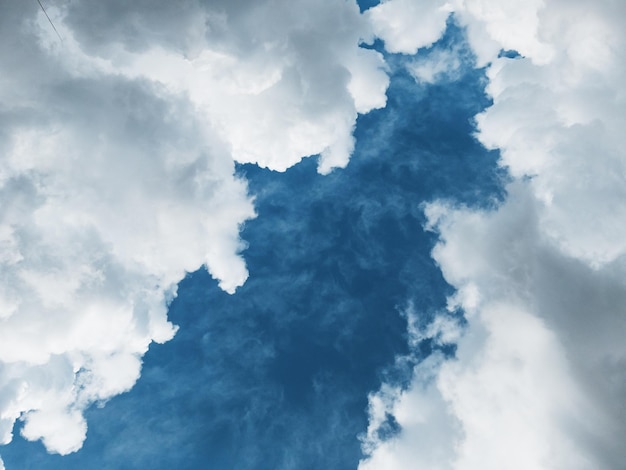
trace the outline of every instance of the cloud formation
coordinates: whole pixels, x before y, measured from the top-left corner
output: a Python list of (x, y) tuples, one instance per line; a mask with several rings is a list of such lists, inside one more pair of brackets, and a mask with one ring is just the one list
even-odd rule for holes
[(0, 229), (2, 273), (0, 347), (0, 440), (9, 443), (16, 418), (24, 422), (22, 434), (29, 439), (42, 439), (48, 450), (64, 454), (80, 448), (87, 429), (81, 412), (89, 405), (129, 389), (139, 377), (141, 358), (152, 341), (162, 342), (171, 338), (175, 330), (166, 317), (166, 303), (175, 295), (176, 284), (186, 273), (205, 264), (224, 289), (231, 292), (245, 281), (247, 272), (240, 256), (239, 225), (255, 214), (244, 183), (233, 176), (234, 166), (226, 150), (194, 116), (193, 106), (151, 83), (74, 67), (45, 49), (52, 46), (38, 35), (37, 11), (16, 2), (3, 10), (1, 61), (9, 66), (0, 87), (2, 107), (2, 159), (0, 163), (0, 191), (2, 202)]
[(141, 358), (151, 342), (167, 342), (176, 331), (166, 316), (167, 306), (184, 274), (205, 265), (224, 290), (231, 293), (247, 279), (247, 270), (240, 256), (239, 226), (256, 215), (244, 181), (234, 176), (234, 161), (254, 162), (281, 171), (308, 155), (322, 153), (319, 169), (322, 173), (346, 164), (353, 146), (352, 130), (357, 114), (384, 105), (387, 80), (380, 54), (359, 48), (359, 42), (370, 34), (354, 3), (290, 2), (278, 7), (271, 2), (120, 2), (59, 2), (47, 10), (64, 40), (59, 39), (36, 3), (11, 1), (4, 5), (0, 22), (2, 77), (0, 84), (0, 277), (0, 443), (10, 442), (16, 420), (23, 421), (22, 434), (30, 440), (41, 439), (49, 451), (64, 454), (80, 449), (88, 428), (82, 413), (89, 406), (130, 389), (140, 375)]
[[(185, 277), (167, 314), (181, 328), (169, 343), (150, 348), (143, 361), (141, 378), (130, 392), (107, 403), (105, 409), (90, 408), (86, 414), (90, 429), (83, 449), (66, 457), (47, 456), (40, 445), (17, 440), (2, 450), (8, 468), (66, 469), (173, 468), (217, 468), (258, 469), (260, 461), (268, 469), (321, 469), (356, 468), (361, 454), (357, 435), (367, 427), (367, 393), (379, 384), (378, 371), (406, 350), (404, 324), (395, 307), (410, 296), (420, 314), (437, 311), (445, 305), (445, 281), (429, 256), (434, 236), (421, 230), (425, 215), (415, 203), (434, 194), (481, 199), (502, 194), (494, 168), (497, 155), (484, 149), (472, 138), (469, 120), (481, 107), (483, 74), (464, 66), (461, 79), (433, 91), (416, 82), (405, 71), (406, 60), (396, 56), (390, 60), (391, 81), (386, 108), (360, 118), (356, 131), (356, 150), (347, 168), (325, 176), (316, 174), (317, 159), (306, 159), (283, 174), (244, 164), (237, 174), (245, 175), (258, 217), (246, 222), (241, 235), (249, 244), (244, 255), (251, 278), (232, 296), (221, 293), (203, 270)], [(449, 31), (450, 44), (462, 40), (458, 31)]]
[(277, 5), (270, 1), (186, 1), (176, 7), (165, 1), (144, 3), (115, 1), (102, 6), (100, 2), (89, 0), (70, 4), (66, 9), (65, 23), (71, 27), (75, 38), (90, 54), (110, 63), (120, 64), (124, 73), (158, 80), (172, 89), (187, 92), (194, 103), (207, 113), (212, 123), (230, 146), (234, 159), (242, 163), (255, 163), (274, 170), (284, 171), (305, 156), (321, 154), (319, 169), (322, 174), (346, 165), (354, 146), (352, 131), (358, 114), (385, 106), (388, 81), (381, 53), (358, 47), (360, 43), (373, 39), (369, 23), (363, 19), (355, 2), (318, 1), (298, 0)]
[[(469, 1), (455, 3), (455, 18), (467, 28), (469, 42), (476, 54), (478, 65), (485, 65), (493, 104), (477, 117), (477, 136), (486, 147), (501, 151), (501, 163), (514, 178), (506, 202), (493, 210), (475, 210), (440, 201), (426, 206), (430, 227), (441, 235), (432, 255), (457, 293), (450, 300), (450, 309), (463, 308), (469, 322), (454, 360), (431, 359), (416, 367), (412, 384), (405, 390), (387, 385), (371, 397), (371, 424), (365, 448), (370, 457), (360, 464), (361, 470), (417, 468), (439, 469), (544, 468), (565, 469), (620, 468), (626, 458), (622, 444), (626, 435), (624, 399), (626, 395), (626, 350), (622, 338), (626, 325), (625, 310), (626, 229), (624, 212), (626, 163), (622, 131), (626, 114), (622, 85), (625, 75), (623, 22), (626, 10), (614, 2), (489, 2)], [(403, 429), (395, 439), (378, 439), (375, 431), (382, 413), (392, 414)], [(501, 50), (517, 50), (523, 57), (514, 59), (499, 56)], [(426, 44), (415, 42), (406, 52)]]

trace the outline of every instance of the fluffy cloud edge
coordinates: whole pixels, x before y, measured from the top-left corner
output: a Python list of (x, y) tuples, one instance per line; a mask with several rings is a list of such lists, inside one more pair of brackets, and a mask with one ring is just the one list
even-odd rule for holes
[[(415, 368), (412, 385), (406, 390), (385, 385), (370, 398), (370, 432), (360, 469), (411, 468), (448, 469), (503, 468), (540, 468), (571, 469), (618, 468), (626, 457), (620, 443), (625, 435), (623, 399), (626, 351), (619, 336), (626, 326), (624, 271), (626, 257), (622, 211), (625, 163), (621, 133), (626, 115), (620, 87), (624, 79), (624, 35), (619, 25), (625, 11), (610, 2), (595, 3), (550, 1), (489, 3), (471, 0), (453, 3), (456, 20), (465, 27), (479, 66), (485, 66), (493, 104), (477, 117), (478, 139), (488, 148), (501, 150), (501, 162), (513, 177), (506, 202), (489, 212), (437, 202), (427, 205), (428, 229), (438, 231), (440, 239), (432, 254), (447, 280), (458, 291), (449, 301), (452, 308), (462, 308), (469, 322), (453, 360), (428, 360)], [(409, 19), (394, 23), (394, 17), (410, 16), (413, 7), (404, 2), (392, 0), (371, 16), (394, 11), (386, 20), (396, 31), (383, 33), (383, 39), (401, 34)], [(403, 429), (392, 439), (377, 439), (375, 432), (383, 408)], [(401, 52), (412, 53), (429, 42), (415, 40), (404, 45)], [(514, 60), (499, 55), (502, 50), (516, 50), (522, 56)], [(424, 16), (440, 14), (436, 6)]]
[[(11, 441), (16, 420), (23, 420), (22, 435), (31, 440), (41, 439), (48, 451), (66, 454), (80, 449), (88, 428), (82, 414), (87, 407), (130, 389), (141, 374), (141, 359), (150, 343), (170, 340), (177, 329), (167, 319), (167, 306), (176, 294), (176, 284), (184, 275), (205, 265), (224, 291), (231, 293), (248, 278), (238, 232), (244, 222), (256, 215), (245, 182), (234, 175), (234, 161), (251, 162), (282, 172), (308, 155), (321, 154), (319, 170), (322, 174), (346, 165), (354, 144), (352, 133), (358, 114), (385, 106), (388, 79), (381, 53), (359, 47), (371, 34), (355, 2), (291, 2), (278, 9), (260, 1), (239, 7), (228, 2), (205, 6), (194, 1), (172, 11), (170, 2), (159, 2), (140, 15), (141, 4), (64, 1), (47, 9), (63, 40), (61, 44), (38, 5), (15, 2), (7, 7), (2, 21), (5, 40), (0, 54), (10, 67), (0, 88), (2, 111), (0, 190), (9, 210), (0, 213), (0, 259), (4, 282), (0, 293), (2, 346), (0, 350), (0, 436), (3, 444)], [(330, 28), (326, 36), (319, 29), (320, 23)]]

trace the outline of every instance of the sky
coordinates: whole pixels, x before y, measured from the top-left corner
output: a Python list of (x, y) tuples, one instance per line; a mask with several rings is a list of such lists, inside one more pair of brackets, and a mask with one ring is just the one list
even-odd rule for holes
[(621, 469), (626, 458), (626, 283), (626, 155), (624, 151), (626, 5), (614, 0), (398, 0), (376, 1), (326, 0), (42, 1), (5, 0), (0, 3), (0, 312), (0, 469), (353, 469), (358, 470)]

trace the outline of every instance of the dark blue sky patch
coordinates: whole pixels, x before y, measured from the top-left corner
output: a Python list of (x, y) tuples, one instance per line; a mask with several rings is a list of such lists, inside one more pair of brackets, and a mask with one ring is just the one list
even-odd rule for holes
[(382, 2), (379, 1), (381, 0), (358, 0), (358, 4), (361, 12), (362, 12), (377, 5)]
[(504, 49), (499, 52), (498, 57), (504, 57), (512, 59), (516, 59), (524, 57), (517, 51), (515, 50), (504, 50)]
[[(355, 152), (348, 167), (325, 176), (316, 174), (317, 158), (309, 158), (283, 174), (248, 165), (238, 167), (256, 198), (257, 218), (247, 223), (241, 236), (250, 244), (244, 254), (250, 273), (247, 283), (232, 296), (222, 293), (204, 269), (190, 275), (179, 285), (179, 295), (170, 308), (170, 319), (181, 327), (175, 338), (165, 345), (153, 345), (145, 358), (141, 379), (132, 391), (110, 401), (103, 410), (93, 406), (88, 412), (89, 434), (83, 450), (67, 457), (47, 456), (40, 444), (16, 439), (2, 450), (8, 468), (32, 469), (240, 469), (355, 469), (361, 455), (357, 436), (367, 429), (367, 393), (377, 389), (396, 356), (407, 353), (406, 322), (399, 312), (410, 303), (426, 320), (443, 307), (450, 290), (430, 257), (435, 235), (423, 231), (422, 203), (441, 197), (471, 205), (488, 205), (502, 198), (503, 172), (496, 167), (497, 153), (484, 150), (473, 136), (472, 117), (489, 103), (484, 94), (484, 75), (467, 64), (458, 79), (434, 85), (418, 85), (406, 70), (407, 57), (387, 55), (393, 75), (386, 108), (358, 118)], [(437, 47), (447, 47), (462, 40), (461, 32), (452, 25)], [(425, 344), (423, 350), (426, 355), (432, 346)]]
[(376, 431), (377, 438), (382, 441), (390, 439), (398, 435), (401, 430), (400, 426), (393, 415), (386, 413), (385, 416), (385, 420)]

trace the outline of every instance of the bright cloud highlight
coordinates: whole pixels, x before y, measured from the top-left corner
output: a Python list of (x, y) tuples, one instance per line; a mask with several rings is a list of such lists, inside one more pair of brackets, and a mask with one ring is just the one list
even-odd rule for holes
[(170, 340), (177, 329), (167, 320), (167, 308), (182, 277), (204, 265), (229, 294), (244, 283), (248, 274), (239, 252), (245, 247), (238, 234), (242, 223), (256, 215), (244, 181), (234, 175), (235, 161), (252, 162), (282, 171), (306, 156), (321, 153), (320, 173), (346, 165), (353, 147), (352, 131), (357, 115), (384, 105), (388, 81), (381, 55), (358, 45), (372, 36), (355, 3), (289, 2), (277, 8), (272, 2), (160, 2), (58, 2), (47, 10), (64, 40), (59, 40), (37, 3), (12, 1), (2, 7), (0, 59), (4, 65), (0, 89), (0, 196), (2, 203), (0, 218), (0, 443), (10, 443), (16, 420), (23, 421), (22, 435), (31, 440), (40, 439), (50, 452), (65, 454), (79, 450), (87, 433), (83, 410), (132, 388), (141, 373), (141, 358), (151, 343)]
[[(372, 39), (372, 30), (354, 2), (296, 0), (278, 5), (272, 2), (206, 2), (187, 1), (182, 9), (167, 2), (150, 2), (150, 9), (138, 3), (112, 2), (105, 7), (91, 0), (68, 5), (64, 22), (72, 28), (70, 32), (90, 54), (132, 76), (143, 76), (160, 81), (173, 90), (184, 91), (199, 108), (206, 112), (213, 125), (231, 148), (233, 158), (240, 163), (254, 163), (282, 172), (305, 156), (321, 154), (319, 169), (322, 174), (346, 165), (354, 146), (352, 134), (357, 115), (385, 105), (388, 80), (381, 53), (357, 46)], [(101, 37), (92, 33), (99, 30)]]
[[(403, 62), (388, 54), (390, 64), (402, 63), (398, 79), (425, 89), (461, 77), (470, 47), (477, 67), (484, 68), (491, 105), (475, 118), (476, 138), (488, 149), (500, 151), (500, 163), (511, 175), (506, 200), (487, 210), (439, 199), (423, 205), (427, 229), (439, 237), (431, 256), (455, 291), (444, 310), (427, 326), (408, 308), (409, 345), (415, 352), (426, 342), (434, 352), (415, 366), (408, 386), (385, 383), (369, 397), (369, 426), (363, 437), (362, 470), (401, 469), (611, 469), (623, 466), (626, 413), (626, 314), (626, 158), (624, 152), (626, 60), (625, 8), (616, 1), (548, 0), (387, 0), (361, 14), (356, 2), (328, 0), (260, 1), (58, 1), (47, 9), (62, 38), (58, 37), (37, 3), (12, 0), (3, 5), (0, 25), (0, 265), (0, 444), (11, 442), (15, 428), (28, 440), (40, 440), (50, 453), (67, 454), (79, 450), (88, 434), (84, 411), (132, 388), (141, 374), (142, 358), (152, 342), (170, 341), (177, 328), (167, 320), (167, 309), (185, 275), (204, 266), (225, 292), (234, 293), (248, 278), (239, 230), (257, 214), (245, 180), (235, 174), (235, 163), (250, 163), (282, 172), (309, 156), (319, 155), (317, 171), (323, 175), (347, 165), (355, 145), (353, 133), (358, 116), (386, 106), (389, 79), (383, 54), (366, 45), (380, 39), (389, 53), (418, 55)], [(440, 38), (451, 20), (464, 29), (468, 46), (421, 52)], [(373, 142), (368, 158), (387, 157), (385, 142)], [(419, 360), (416, 352), (397, 360), (405, 365)], [(398, 134), (412, 146), (410, 128)], [(389, 211), (379, 198), (375, 211)], [(329, 220), (319, 213), (315, 225)], [(405, 158), (403, 165), (421, 164)], [(455, 358), (443, 354), (456, 348)]]
[[(455, 18), (467, 28), (468, 38), (480, 65), (487, 65), (488, 88), (494, 104), (477, 117), (478, 137), (486, 147), (501, 150), (501, 162), (516, 180), (509, 185), (507, 201), (493, 210), (479, 211), (436, 201), (425, 208), (431, 228), (441, 235), (432, 255), (457, 293), (450, 301), (450, 309), (463, 308), (469, 322), (454, 359), (437, 361), (430, 359), (416, 367), (411, 387), (405, 390), (386, 385), (370, 398), (370, 426), (365, 449), (370, 456), (359, 465), (362, 470), (394, 468), (464, 469), (535, 468), (574, 469), (618, 469), (626, 459), (622, 444), (624, 439), (626, 348), (622, 339), (626, 326), (624, 271), (626, 230), (624, 209), (626, 164), (622, 131), (626, 114), (622, 91), (625, 75), (623, 19), (626, 11), (614, 2), (485, 2), (468, 0), (454, 4)], [(382, 411), (393, 415), (402, 428), (398, 436), (387, 440), (376, 437)], [(517, 50), (523, 57), (514, 59), (499, 56), (501, 50)], [(387, 5), (403, 5), (393, 0), (380, 6), (381, 16)], [(418, 40), (404, 52), (427, 44)], [(440, 15), (436, 7), (429, 14)]]

